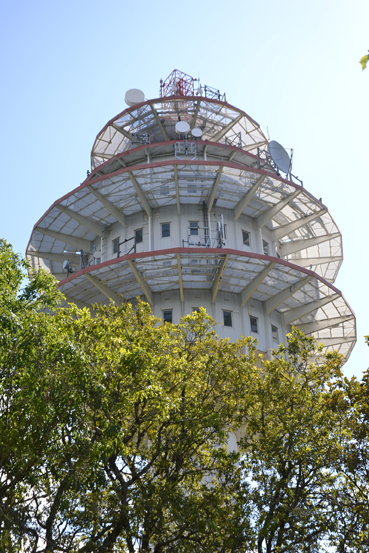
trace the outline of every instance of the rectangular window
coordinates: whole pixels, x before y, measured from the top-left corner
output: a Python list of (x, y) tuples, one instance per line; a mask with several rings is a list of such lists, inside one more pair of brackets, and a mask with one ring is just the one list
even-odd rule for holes
[(278, 328), (273, 325), (271, 325), (272, 335), (272, 337), (273, 341), (278, 343)]
[(264, 239), (263, 241), (263, 251), (264, 255), (269, 255), (269, 246), (268, 241), (267, 243)]
[(172, 310), (164, 310), (163, 313), (163, 321), (167, 323), (172, 323)]
[(189, 222), (190, 226), (190, 235), (198, 235), (198, 222), (196, 221), (191, 221)]
[(250, 233), (246, 231), (242, 230), (243, 244), (249, 246), (250, 246)]
[(198, 313), (200, 312), (200, 308), (198, 307), (194, 307), (193, 306), (192, 311)]
[(250, 322), (251, 332), (256, 333), (258, 333), (258, 319), (256, 317), (250, 316)]
[(162, 223), (161, 225), (162, 233), (162, 237), (169, 237), (170, 235), (170, 223)]
[(142, 243), (143, 241), (143, 230), (142, 228), (140, 229), (135, 230), (135, 244)]
[(224, 326), (232, 327), (232, 312), (230, 311), (223, 311)]
[(118, 236), (117, 238), (113, 240), (113, 253), (118, 253), (119, 243), (120, 238)]

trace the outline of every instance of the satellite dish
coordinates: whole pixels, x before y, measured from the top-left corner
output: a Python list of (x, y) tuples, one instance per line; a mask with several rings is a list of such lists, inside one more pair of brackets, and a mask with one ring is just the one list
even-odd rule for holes
[(288, 174), (290, 167), (290, 157), (287, 152), (282, 145), (275, 141), (269, 141), (269, 152), (273, 161), (276, 165), (282, 172)]
[(145, 101), (145, 97), (144, 92), (138, 89), (131, 89), (126, 92), (125, 97), (125, 101), (127, 105), (131, 107), (137, 104), (139, 104)]
[(201, 138), (203, 133), (202, 134), (202, 130), (199, 128), (196, 128), (192, 129), (191, 133), (193, 137), (197, 138)]
[(190, 129), (190, 125), (186, 122), (184, 121), (180, 121), (176, 123), (175, 128), (176, 132), (179, 134), (186, 134), (188, 133)]
[(70, 264), (71, 263), (67, 260), (66, 259), (63, 263), (62, 268), (63, 266), (63, 270), (67, 270), (65, 271), (69, 272)]

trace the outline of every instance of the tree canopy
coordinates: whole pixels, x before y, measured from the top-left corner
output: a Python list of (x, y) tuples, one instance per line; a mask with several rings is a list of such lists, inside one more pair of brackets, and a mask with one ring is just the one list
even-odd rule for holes
[[(92, 553), (117, 552), (256, 552), (260, 553), (317, 552), (332, 546), (336, 552), (367, 551), (368, 542), (367, 521), (369, 397), (367, 372), (362, 381), (343, 379), (340, 358), (334, 351), (324, 356), (315, 341), (295, 329), (269, 360), (255, 356), (256, 341), (248, 337), (232, 343), (217, 336), (214, 322), (203, 309), (182, 318), (178, 325), (163, 324), (143, 302), (78, 309), (75, 305), (59, 308), (61, 297), (54, 278), (41, 270), (25, 281), (26, 262), (4, 241), (0, 241), (0, 369), (1, 373), (0, 446), (0, 551)], [(238, 439), (237, 451), (228, 445), (230, 432)]]

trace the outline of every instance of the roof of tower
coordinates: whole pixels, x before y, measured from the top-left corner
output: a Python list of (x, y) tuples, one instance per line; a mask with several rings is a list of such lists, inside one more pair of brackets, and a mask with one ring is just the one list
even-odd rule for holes
[(91, 154), (91, 170), (95, 169), (108, 160), (117, 155), (142, 144), (162, 142), (179, 139), (174, 126), (179, 121), (185, 121), (190, 125), (190, 129), (197, 128), (202, 129), (202, 140), (236, 146), (245, 151), (256, 154), (258, 147), (267, 148), (268, 141), (259, 124), (241, 109), (232, 106), (224, 101), (202, 96), (182, 96), (172, 96), (149, 100), (126, 109), (108, 122), (96, 137)]

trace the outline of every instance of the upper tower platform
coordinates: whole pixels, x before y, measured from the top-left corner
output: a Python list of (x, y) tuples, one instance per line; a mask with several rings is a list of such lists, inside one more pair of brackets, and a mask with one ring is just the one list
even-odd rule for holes
[(185, 121), (190, 125), (190, 129), (197, 128), (202, 129), (202, 140), (225, 145), (233, 145), (245, 152), (250, 152), (256, 155), (258, 147), (264, 148), (268, 146), (268, 141), (259, 125), (249, 116), (244, 112), (220, 100), (199, 96), (171, 96), (147, 101), (126, 109), (107, 123), (97, 136), (91, 152), (91, 169), (94, 170), (106, 161), (119, 154), (132, 149), (132, 145), (136, 146), (148, 143), (152, 144), (178, 140), (178, 135), (175, 130), (175, 126), (178, 121)]

